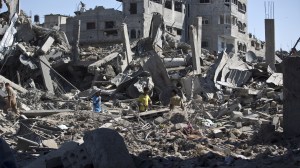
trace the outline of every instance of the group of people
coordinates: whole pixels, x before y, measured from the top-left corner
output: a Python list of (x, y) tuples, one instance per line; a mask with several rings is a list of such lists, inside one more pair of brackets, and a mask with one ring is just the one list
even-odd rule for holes
[[(15, 115), (19, 116), (20, 114), (17, 107), (16, 93), (15, 92), (9, 83), (5, 83), (5, 89), (7, 93), (7, 95), (5, 98), (5, 105), (3, 109), (3, 112), (8, 114), (8, 109), (10, 109), (10, 107), (15, 114)], [(138, 102), (139, 110), (140, 112), (144, 112), (148, 110), (150, 106), (151, 108), (152, 103), (151, 99), (149, 95), (149, 88), (145, 87), (143, 91), (145, 91), (139, 97), (137, 101)], [(184, 110), (184, 107), (182, 99), (178, 94), (178, 93), (174, 88), (171, 93), (170, 105), (169, 106), (170, 110), (174, 110), (175, 107), (181, 107), (182, 110)], [(100, 90), (96, 92), (92, 98), (93, 106), (93, 111), (96, 112), (102, 112), (101, 103), (101, 92)]]
[[(147, 111), (152, 104), (152, 102), (149, 95), (149, 88), (145, 87), (144, 90), (143, 94), (140, 95), (138, 99), (139, 109), (140, 113), (141, 112)], [(177, 90), (173, 89), (171, 92), (171, 97), (169, 107), (171, 111), (174, 110), (175, 107), (181, 107), (182, 110), (184, 110), (183, 100), (182, 99), (178, 94)]]
[[(141, 94), (137, 100), (139, 109), (139, 112), (144, 112), (148, 110), (151, 107), (152, 103), (151, 99), (149, 95), (149, 88), (147, 87), (146, 86), (143, 90), (143, 94)], [(169, 107), (171, 111), (174, 110), (175, 107), (179, 107), (183, 110), (184, 110), (184, 106), (182, 98), (179, 96), (177, 90), (174, 89), (173, 91), (172, 89), (170, 103)], [(93, 106), (93, 111), (96, 112), (102, 112), (101, 103), (101, 95), (100, 97), (101, 91), (97, 91), (92, 98)]]

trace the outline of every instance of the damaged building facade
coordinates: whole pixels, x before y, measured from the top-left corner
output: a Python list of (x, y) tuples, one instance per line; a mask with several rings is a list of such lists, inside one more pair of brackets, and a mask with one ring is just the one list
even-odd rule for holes
[(251, 35), (248, 34), (248, 27), (247, 0), (198, 0), (200, 1), (189, 0), (187, 3), (187, 16), (188, 24), (192, 24), (195, 17), (202, 17), (202, 47), (207, 49), (212, 52), (218, 52), (222, 51), (226, 49), (230, 51), (234, 49), (235, 52), (246, 52), (250, 50), (254, 52), (259, 51), (263, 49), (263, 43), (254, 39)]
[(164, 20), (165, 28), (173, 38), (179, 41), (185, 41), (185, 32), (184, 34), (185, 26), (185, 4), (183, 1), (175, 0), (138, 0), (134, 1), (128, 0), (117, 0), (123, 3), (123, 13), (125, 21), (128, 25), (129, 35), (130, 39), (134, 39), (144, 37), (148, 37), (150, 32), (150, 27), (153, 14), (158, 13), (162, 15)]
[(58, 14), (50, 14), (48, 15), (44, 15), (45, 19), (43, 27), (48, 28), (54, 28), (65, 32), (66, 30), (67, 19), (69, 16)]
[(164, 23), (163, 26), (166, 34), (178, 41), (189, 42), (189, 25), (193, 25), (196, 17), (202, 17), (202, 34), (201, 47), (213, 52), (220, 52), (225, 50), (245, 53), (250, 50), (259, 56), (263, 56), (265, 52), (264, 43), (248, 32), (247, 0), (226, 0), (222, 1), (212, 0), (201, 0), (197, 1), (187, 0), (138, 0), (134, 1), (126, 0), (116, 0), (122, 2), (123, 12), (112, 9), (106, 9), (100, 6), (81, 13), (74, 17), (68, 19), (66, 31), (69, 41), (72, 41), (74, 25), (74, 20), (81, 20), (80, 39), (80, 43), (95, 43), (110, 42), (115, 43), (121, 42), (120, 29), (122, 21), (128, 25), (128, 33), (131, 41), (137, 39), (149, 37), (151, 29), (151, 23), (153, 15), (158, 14), (162, 15)]
[(73, 33), (74, 27), (79, 20), (81, 21), (80, 32), (80, 42), (83, 43), (120, 43), (122, 40), (120, 30), (121, 24), (123, 20), (123, 16), (122, 12), (117, 10), (111, 9), (106, 9), (102, 6), (98, 6), (93, 9), (90, 9), (78, 14), (74, 17), (69, 18), (67, 19), (66, 34), (69, 40), (69, 41), (73, 41)]

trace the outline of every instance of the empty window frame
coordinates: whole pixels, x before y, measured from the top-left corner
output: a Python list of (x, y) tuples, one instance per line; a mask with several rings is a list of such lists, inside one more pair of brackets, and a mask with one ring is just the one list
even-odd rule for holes
[(113, 21), (106, 21), (105, 24), (105, 29), (108, 29), (115, 28), (115, 22)]
[(207, 41), (202, 41), (201, 43), (201, 47), (204, 48), (208, 48), (209, 46), (209, 42)]
[(175, 11), (182, 12), (182, 2), (175, 1)]
[(137, 3), (130, 3), (130, 10), (129, 8), (130, 14), (137, 14)]
[(130, 38), (132, 39), (136, 39), (137, 35), (136, 37), (136, 31), (137, 30), (133, 29), (130, 31)]
[(176, 29), (177, 35), (182, 35), (182, 30), (181, 29), (177, 29), (177, 31)]
[(87, 22), (86, 24), (86, 28), (87, 30), (91, 30), (96, 29), (96, 23), (94, 22)]
[(210, 0), (199, 0), (200, 3), (210, 3)]
[(165, 3), (165, 8), (170, 9), (172, 9), (172, 1), (171, 0), (167, 0)]
[(150, 0), (150, 1), (161, 4), (163, 2), (160, 0)]
[(209, 24), (209, 20), (210, 19), (204, 18), (203, 17), (202, 24), (205, 25)]
[(224, 15), (220, 15), (219, 18), (219, 24), (224, 24)]
[(173, 33), (173, 28), (169, 26), (166, 26), (166, 30), (170, 33)]
[(107, 30), (109, 31), (104, 31), (104, 35), (107, 36), (118, 36), (118, 31), (116, 30)]

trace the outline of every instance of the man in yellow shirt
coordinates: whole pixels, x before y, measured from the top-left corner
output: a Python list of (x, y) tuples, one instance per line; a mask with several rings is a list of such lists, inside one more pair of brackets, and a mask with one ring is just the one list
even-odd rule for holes
[(144, 92), (143, 94), (139, 96), (138, 100), (139, 106), (139, 110), (140, 112), (144, 112), (148, 110), (149, 106), (150, 105), (152, 104), (151, 100), (148, 94), (149, 92), (149, 88), (147, 87), (144, 88)]

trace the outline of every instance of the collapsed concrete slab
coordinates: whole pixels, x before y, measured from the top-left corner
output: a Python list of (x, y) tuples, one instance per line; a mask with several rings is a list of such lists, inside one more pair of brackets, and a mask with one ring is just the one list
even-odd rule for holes
[(157, 87), (161, 93), (160, 100), (161, 101), (163, 105), (167, 105), (169, 103), (171, 95), (171, 91), (173, 86), (171, 82), (165, 67), (164, 67), (163, 63), (160, 58), (158, 54), (154, 51), (150, 51), (149, 53), (150, 57), (142, 65), (144, 70), (150, 72), (150, 74), (154, 83), (155, 87)]
[(93, 163), (94, 168), (95, 167), (116, 168), (116, 167), (121, 168), (135, 168), (135, 166), (131, 157), (127, 149), (123, 139), (116, 131), (109, 129), (104, 128), (100, 128), (90, 132), (86, 133), (84, 137), (84, 144), (87, 152)]
[(5, 83), (10, 83), (11, 86), (18, 91), (22, 93), (26, 93), (28, 91), (26, 89), (17, 84), (16, 84), (8, 79), (0, 75), (0, 82)]

